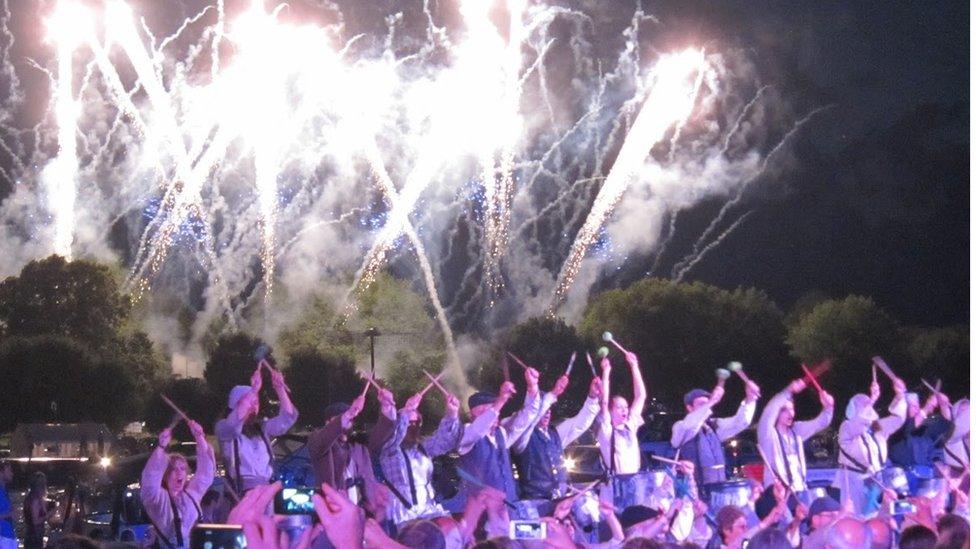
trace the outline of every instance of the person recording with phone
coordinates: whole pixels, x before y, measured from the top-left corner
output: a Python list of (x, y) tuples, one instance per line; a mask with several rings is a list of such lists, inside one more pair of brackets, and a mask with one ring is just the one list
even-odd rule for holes
[(202, 515), (200, 501), (213, 481), (216, 467), (213, 448), (209, 445), (202, 427), (196, 421), (188, 420), (187, 424), (196, 444), (196, 471), (189, 477), (189, 466), (185, 457), (179, 454), (167, 454), (166, 450), (172, 439), (172, 428), (167, 428), (160, 433), (157, 446), (147, 461), (142, 474), (140, 498), (147, 515), (156, 531), (157, 540), (168, 549), (184, 549), (189, 547), (191, 529)]

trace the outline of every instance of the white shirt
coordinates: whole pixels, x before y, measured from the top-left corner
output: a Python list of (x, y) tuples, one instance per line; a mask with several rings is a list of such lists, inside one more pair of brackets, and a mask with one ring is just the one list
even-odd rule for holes
[[(609, 420), (601, 421), (597, 437), (604, 464), (616, 474), (633, 474), (639, 471), (641, 463), (641, 457), (637, 435), (637, 429), (645, 423), (639, 412), (632, 413), (624, 423), (612, 428)], [(614, 450), (613, 463), (614, 467), (610, 467), (611, 461), (611, 437)]]

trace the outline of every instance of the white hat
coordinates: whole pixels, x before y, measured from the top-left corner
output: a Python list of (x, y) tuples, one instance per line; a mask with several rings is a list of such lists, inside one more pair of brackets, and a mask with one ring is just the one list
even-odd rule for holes
[(241, 398), (242, 398), (252, 390), (251, 386), (245, 385), (239, 385), (232, 388), (228, 397), (228, 407), (231, 409), (235, 409)]
[[(865, 407), (871, 407), (872, 405), (869, 395), (863, 394), (856, 394), (849, 401), (845, 411), (845, 415), (848, 420), (853, 419), (860, 414)], [(875, 421), (878, 417), (872, 407), (872, 417), (866, 418), (870, 421)]]

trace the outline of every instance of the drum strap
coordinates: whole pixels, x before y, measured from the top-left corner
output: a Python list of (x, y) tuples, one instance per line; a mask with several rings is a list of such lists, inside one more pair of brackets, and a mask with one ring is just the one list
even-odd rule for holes
[(611, 475), (616, 474), (616, 458), (615, 445), (616, 431), (611, 425), (610, 451), (609, 467)]
[[(783, 437), (776, 428), (777, 436), (780, 448), (784, 466), (789, 482), (783, 484), (791, 489), (793, 486), (793, 475), (790, 467), (785, 444)], [(783, 482), (782, 478), (773, 466), (772, 468), (781, 482)], [(796, 441), (795, 437), (793, 441)]]
[(855, 458), (841, 447), (839, 449), (842, 454), (853, 464), (853, 468), (859, 473), (865, 474), (869, 472), (869, 468), (861, 462)]
[(403, 456), (411, 494), (412, 504), (417, 505), (417, 493), (413, 474), (413, 470), (409, 456), (406, 450), (402, 446), (400, 449)]
[(865, 449), (868, 461), (868, 465), (873, 465), (874, 459), (873, 460), (874, 453), (872, 447), (877, 451), (877, 460), (879, 469), (882, 465), (881, 460), (881, 448), (874, 436), (874, 431), (869, 429), (867, 433), (861, 435), (860, 440)]
[[(961, 459), (956, 453), (950, 450), (948, 446), (945, 446), (943, 449), (946, 453), (956, 461), (960, 466), (965, 467), (966, 462)], [(968, 447), (967, 449), (967, 456), (968, 454)]]

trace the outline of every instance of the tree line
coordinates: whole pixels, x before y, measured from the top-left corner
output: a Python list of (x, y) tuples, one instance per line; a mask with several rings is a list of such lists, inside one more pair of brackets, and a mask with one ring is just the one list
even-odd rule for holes
[[(8, 431), (21, 421), (101, 421), (117, 429), (129, 421), (145, 420), (151, 430), (169, 423), (173, 415), (157, 395), (166, 394), (209, 427), (225, 410), (227, 393), (233, 385), (246, 383), (255, 363), (252, 353), (261, 343), (271, 343), (306, 427), (319, 424), (325, 403), (352, 399), (364, 386), (357, 372), (365, 369), (370, 351), (366, 328), (380, 329), (380, 379), (402, 400), (426, 384), (424, 372), (440, 373), (446, 359), (444, 342), (424, 299), (405, 282), (385, 274), (357, 299), (354, 313), (341, 316), (325, 298), (313, 299), (274, 342), (264, 342), (249, 333), (220, 331), (206, 342), (207, 362), (203, 379), (173, 377), (168, 363), (140, 327), (140, 307), (120, 291), (119, 273), (102, 263), (53, 256), (27, 264), (20, 274), (0, 282), (0, 376), (4, 381), (4, 404), (0, 409), (0, 431)], [(651, 398), (660, 409), (680, 410), (681, 395), (692, 388), (715, 385), (715, 369), (739, 360), (768, 397), (802, 374), (798, 364), (831, 359), (834, 366), (821, 381), (843, 404), (853, 393), (866, 391), (871, 378), (870, 358), (880, 354), (915, 389), (921, 389), (920, 378), (941, 379), (950, 396), (964, 396), (969, 385), (969, 326), (923, 327), (902, 325), (868, 297), (809, 294), (785, 313), (759, 289), (728, 290), (697, 282), (683, 283), (647, 278), (625, 287), (593, 295), (576, 327), (553, 318), (531, 318), (495, 335), (480, 364), (464, 364), (472, 387), (493, 390), (501, 383), (505, 353), (511, 352), (540, 370), (544, 389), (565, 371), (571, 352), (578, 352), (569, 388), (556, 408), (556, 414), (572, 414), (585, 397), (590, 377), (587, 351), (599, 369), (597, 353), (605, 330), (639, 356)], [(444, 407), (435, 390), (422, 403), (431, 426)], [(613, 378), (614, 391), (630, 395), (629, 376), (622, 367)], [(743, 389), (733, 379), (723, 406), (732, 411)], [(804, 394), (798, 402), (799, 408), (815, 408), (812, 396)], [(521, 382), (521, 370), (513, 361), (509, 369), (517, 386)], [(622, 366), (624, 357), (612, 349), (611, 360)], [(263, 395), (267, 406), (274, 406), (272, 391)], [(376, 408), (365, 411), (366, 418), (375, 417)]]

